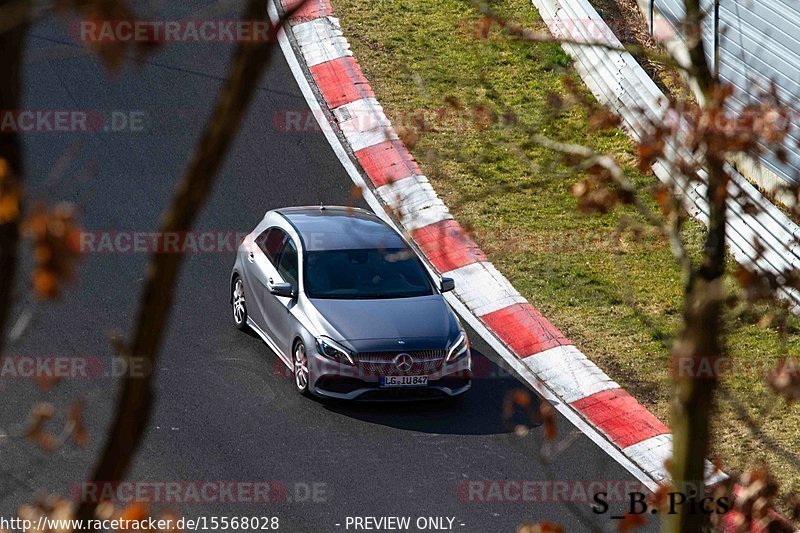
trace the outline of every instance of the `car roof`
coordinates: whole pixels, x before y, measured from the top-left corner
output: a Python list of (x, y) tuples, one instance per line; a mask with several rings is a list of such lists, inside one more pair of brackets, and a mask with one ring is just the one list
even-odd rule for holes
[(285, 218), (300, 236), (303, 242), (303, 247), (308, 251), (357, 249), (381, 249), (406, 248), (407, 244), (403, 240), (393, 229), (372, 213), (363, 209), (335, 206), (317, 206), (313, 207), (298, 207), (278, 209), (275, 211)]

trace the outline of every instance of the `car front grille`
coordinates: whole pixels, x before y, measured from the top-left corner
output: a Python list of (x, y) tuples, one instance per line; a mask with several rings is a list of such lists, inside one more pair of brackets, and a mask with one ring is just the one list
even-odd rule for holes
[[(414, 351), (372, 352), (359, 353), (356, 357), (359, 368), (373, 375), (428, 375), (441, 369), (445, 355), (445, 350), (418, 350)], [(394, 362), (395, 358), (402, 353), (410, 355), (413, 360), (410, 370), (402, 371), (397, 368)]]

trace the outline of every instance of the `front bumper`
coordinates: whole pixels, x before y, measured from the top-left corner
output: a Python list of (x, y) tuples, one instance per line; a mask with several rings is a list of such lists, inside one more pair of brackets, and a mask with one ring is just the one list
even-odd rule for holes
[(313, 380), (309, 388), (316, 396), (346, 400), (381, 401), (405, 401), (453, 397), (465, 393), (471, 386), (471, 355), (469, 354), (452, 363), (444, 363), (432, 372), (416, 373), (412, 375), (427, 375), (429, 383), (425, 386), (383, 388), (379, 385), (381, 374), (369, 371), (361, 365), (354, 366), (335, 363), (314, 352), (311, 358)]

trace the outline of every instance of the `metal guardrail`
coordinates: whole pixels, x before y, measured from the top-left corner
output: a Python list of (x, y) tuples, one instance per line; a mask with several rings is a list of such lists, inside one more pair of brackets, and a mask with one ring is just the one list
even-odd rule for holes
[[(750, 94), (775, 87), (789, 111), (790, 129), (784, 143), (785, 158), (780, 158), (774, 150), (766, 150), (755, 164), (746, 161), (742, 168), (749, 178), (770, 190), (778, 184), (795, 184), (800, 182), (800, 115), (796, 107), (800, 92), (800, 37), (796, 30), (800, 22), (800, 4), (795, 0), (774, 0), (770, 2), (741, 2), (737, 0), (702, 0), (701, 6), (705, 14), (702, 32), (707, 48), (708, 59), (719, 80), (736, 88), (728, 104), (732, 112), (754, 102)], [(671, 27), (674, 37), (666, 47), (682, 47), (681, 40), (683, 9), (683, 0), (637, 0), (641, 12), (648, 21), (651, 34), (664, 33), (665, 28), (659, 29), (661, 22)]]
[[(712, 51), (714, 75), (719, 76), (719, 69), (720, 53), (719, 55), (720, 39), (719, 27), (720, 19), (720, 0), (713, 0), (713, 9), (712, 32), (713, 36)], [(656, 0), (647, 0), (648, 10), (648, 26), (651, 36), (654, 36), (654, 29), (656, 6)]]
[[(734, 169), (728, 166), (731, 176), (727, 235), (730, 252), (739, 263), (761, 272), (776, 273), (793, 267), (800, 268), (800, 228), (780, 211)], [(662, 119), (666, 110), (666, 97), (630, 54), (605, 48), (563, 43), (562, 48), (573, 58), (576, 70), (597, 99), (616, 111), (622, 118), (624, 128), (636, 141), (651, 129), (651, 121)], [(621, 43), (587, 0), (532, 0), (554, 36), (574, 41), (603, 44), (621, 48)], [(708, 208), (704, 195), (705, 183), (693, 185), (678, 183), (688, 212), (695, 218), (707, 224)], [(671, 183), (675, 181), (669, 169), (668, 162), (664, 159), (653, 166), (654, 173), (662, 182)], [(800, 311), (800, 293), (791, 289), (782, 289), (782, 295), (790, 301), (795, 312)], [(756, 214), (747, 213), (745, 207), (749, 203), (759, 208)], [(763, 247), (763, 254), (756, 251), (759, 245)]]

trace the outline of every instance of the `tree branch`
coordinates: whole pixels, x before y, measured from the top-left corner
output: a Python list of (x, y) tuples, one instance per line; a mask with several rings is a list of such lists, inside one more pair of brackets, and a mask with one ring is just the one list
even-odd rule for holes
[[(272, 38), (264, 42), (240, 42), (236, 49), (227, 80), (218, 98), (214, 111), (163, 219), (160, 232), (169, 233), (189, 230), (211, 192), (219, 169), (223, 162), (246, 110), (257, 88), (257, 84), (271, 57)], [(153, 370), (143, 377), (126, 376), (108, 440), (92, 476), (94, 482), (120, 480), (124, 477), (137, 450), (147, 422), (152, 400)], [(183, 254), (157, 253), (151, 257), (145, 286), (131, 343), (125, 355), (145, 359), (150, 369), (155, 369), (157, 357), (172, 305), (174, 291), (183, 259)], [(244, 15), (246, 20), (266, 20), (266, 3), (261, 0), (249, 0)], [(84, 519), (93, 518), (97, 502), (82, 502), (77, 517)]]
[[(2, 355), (6, 339), (6, 331), (13, 302), (13, 293), (15, 285), (20, 234), (19, 224), (21, 216), (21, 182), (23, 169), (20, 138), (13, 129), (8, 131), (0, 131), (0, 356)], [(15, 110), (19, 108), (21, 99), (22, 56), (27, 28), (27, 24), (21, 23), (0, 34), (0, 63), (3, 67), (3, 73), (0, 77), (0, 110)], [(0, 12), (14, 7), (14, 12), (24, 11), (21, 15), (22, 20), (27, 20), (26, 12), (30, 7), (28, 2), (20, 3), (14, 0), (0, 0)]]

